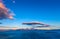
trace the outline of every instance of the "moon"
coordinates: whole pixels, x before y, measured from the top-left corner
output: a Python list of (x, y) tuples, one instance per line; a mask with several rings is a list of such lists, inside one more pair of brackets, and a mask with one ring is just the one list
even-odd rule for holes
[(15, 3), (15, 1), (12, 2)]

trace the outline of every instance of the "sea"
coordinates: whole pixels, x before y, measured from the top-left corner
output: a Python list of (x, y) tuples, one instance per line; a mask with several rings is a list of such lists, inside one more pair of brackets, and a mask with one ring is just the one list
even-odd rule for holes
[(0, 39), (60, 39), (60, 30), (58, 29), (56, 30), (0, 30)]

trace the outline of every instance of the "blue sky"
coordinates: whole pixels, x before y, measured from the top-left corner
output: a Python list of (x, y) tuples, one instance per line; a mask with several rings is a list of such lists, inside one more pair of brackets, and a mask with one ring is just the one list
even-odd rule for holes
[(60, 0), (15, 0), (15, 3), (12, 2), (12, 0), (4, 0), (4, 4), (5, 4), (7, 8), (11, 9), (11, 11), (13, 11), (16, 15), (14, 18), (16, 19), (12, 20), (2, 20), (3, 24), (0, 25), (14, 26), (20, 26), (22, 22), (28, 22), (33, 21), (37, 21), (51, 25), (58, 26), (60, 26)]

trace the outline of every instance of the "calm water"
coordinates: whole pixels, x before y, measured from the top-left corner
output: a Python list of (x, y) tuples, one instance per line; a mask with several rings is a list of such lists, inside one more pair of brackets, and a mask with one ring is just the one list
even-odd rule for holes
[(12, 31), (14, 30), (11, 30), (7, 31), (0, 31), (0, 39), (60, 39), (60, 30), (18, 30)]

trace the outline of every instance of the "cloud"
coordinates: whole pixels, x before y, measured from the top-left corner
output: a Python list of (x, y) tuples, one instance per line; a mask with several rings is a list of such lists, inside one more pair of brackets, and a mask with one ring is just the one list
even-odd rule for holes
[(5, 6), (1, 1), (0, 3), (0, 20), (5, 19), (13, 19), (13, 15), (14, 16), (13, 12), (10, 12), (12, 11), (5, 7)]

